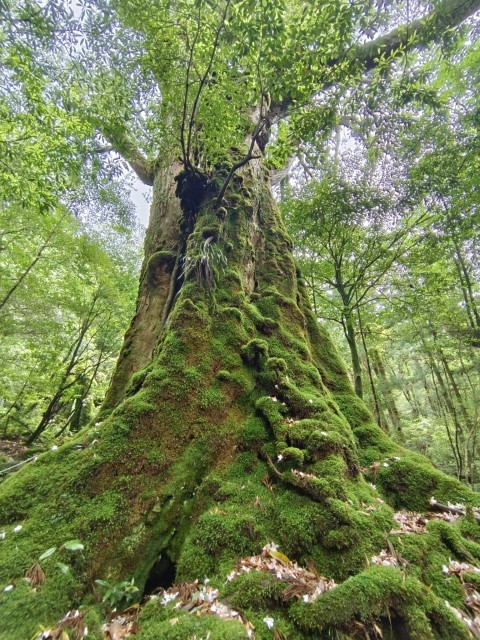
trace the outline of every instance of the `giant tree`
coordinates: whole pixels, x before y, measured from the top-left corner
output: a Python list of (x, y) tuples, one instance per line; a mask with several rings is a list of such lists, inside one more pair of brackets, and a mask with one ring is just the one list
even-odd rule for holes
[[(243, 615), (197, 616), (151, 601), (140, 620), (142, 638), (245, 637), (254, 623), (256, 636), (288, 638), (317, 637), (333, 633), (363, 634), (368, 623), (392, 637), (468, 637), (469, 631), (451, 607), (463, 607), (463, 592), (456, 578), (445, 580), (441, 567), (453, 555), (473, 563), (479, 553), (477, 524), (471, 511), (456, 527), (438, 520), (424, 534), (404, 536), (403, 547), (388, 536), (394, 525), (391, 506), (425, 510), (432, 492), (439, 500), (476, 504), (480, 499), (457, 481), (437, 472), (424, 458), (404, 452), (385, 437), (352, 389), (341, 363), (309, 307), (305, 286), (293, 260), (289, 241), (272, 196), (264, 156), (272, 126), (286, 116), (300, 129), (326, 112), (318, 93), (324, 89), (328, 100), (380, 64), (401, 57), (409, 47), (424, 48), (445, 29), (453, 28), (475, 13), (478, 2), (444, 1), (403, 27), (389, 25), (382, 5), (366, 3), (222, 0), (218, 2), (122, 0), (86, 13), (86, 25), (95, 40), (70, 53), (85, 58), (68, 70), (68, 90), (59, 97), (68, 111), (86, 110), (97, 131), (97, 139), (116, 150), (153, 192), (137, 306), (99, 423), (79, 433), (74, 441), (39, 458), (2, 485), (0, 506), (5, 535), (1, 542), (2, 632), (6, 638), (30, 637), (42, 622), (51, 624), (81, 602), (88, 608), (61, 623), (79, 629), (83, 618), (92, 636), (100, 634), (94, 580), (112, 585), (133, 577), (141, 591), (181, 584), (185, 598), (207, 588), (191, 581), (210, 579), (226, 600), (216, 611), (240, 610)], [(280, 574), (254, 570), (230, 573), (241, 557), (260, 553), (263, 546)], [(291, 585), (279, 569), (296, 570), (288, 558), (310, 566), (309, 579), (314, 588)], [(342, 583), (325, 591), (319, 573)], [(373, 474), (379, 491), (365, 481), (362, 471)], [(32, 565), (40, 555), (43, 575)], [(29, 20), (42, 18), (41, 7)]]

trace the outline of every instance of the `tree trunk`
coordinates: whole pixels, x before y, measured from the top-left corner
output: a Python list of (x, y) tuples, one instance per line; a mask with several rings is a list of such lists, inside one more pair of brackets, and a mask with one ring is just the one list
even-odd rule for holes
[[(480, 314), (477, 307), (475, 296), (473, 292), (473, 287), (469, 271), (460, 247), (456, 240), (454, 240), (456, 254), (454, 259), (459, 273), (459, 278), (465, 303), (466, 303), (466, 310), (470, 321), (472, 321), (472, 314), (475, 320), (473, 327), (474, 330), (472, 344), (474, 346), (479, 346), (480, 342)], [(458, 268), (461, 267), (461, 272)]]
[(136, 312), (127, 331), (110, 387), (102, 407), (102, 414), (107, 415), (124, 397), (132, 375), (142, 370), (151, 361), (165, 319), (163, 315), (173, 282), (172, 277), (180, 247), (180, 221), (182, 214), (179, 200), (175, 194), (176, 185), (175, 179), (182, 169), (179, 162), (155, 172), (150, 219), (146, 234), (144, 247), (145, 253), (141, 273)]
[[(99, 578), (115, 584), (133, 577), (141, 592), (208, 577), (226, 602), (256, 626), (256, 638), (272, 638), (263, 618), (273, 617), (276, 638), (332, 637), (336, 630), (353, 638), (374, 623), (391, 638), (468, 638), (467, 628), (445, 607), (445, 598), (459, 606), (459, 586), (444, 579), (440, 566), (468, 546), (469, 557), (480, 557), (474, 542), (462, 543), (460, 529), (440, 521), (425, 534), (409, 535), (404, 546), (397, 546), (397, 536), (390, 542), (415, 569), (369, 565), (371, 557), (387, 547), (386, 538), (395, 524), (390, 505), (426, 511), (431, 494), (441, 501), (478, 503), (478, 495), (434, 469), (424, 457), (400, 449), (382, 432), (355, 393), (329, 339), (310, 310), (304, 285), (293, 261), (290, 242), (270, 192), (268, 175), (260, 160), (253, 160), (233, 179), (220, 209), (214, 204), (221, 187), (174, 167), (155, 179), (155, 192), (136, 315), (128, 334), (105, 407), (116, 409), (99, 424), (83, 430), (67, 444), (44, 455), (1, 484), (0, 512), (6, 535), (0, 543), (0, 584), (14, 588), (0, 593), (3, 639), (31, 638), (41, 624), (51, 625), (81, 604), (91, 637), (100, 637), (100, 596), (94, 581)], [(183, 610), (163, 607), (153, 599), (139, 618), (139, 639), (200, 637), (229, 638), (248, 637), (240, 621), (188, 614)], [(254, 570), (224, 582), (241, 558), (257, 554), (271, 541), (278, 544), (283, 555), (341, 583), (309, 604), (281, 578)], [(31, 592), (22, 575), (43, 553), (56, 545), (57, 551), (40, 562), (47, 578)], [(80, 539), (85, 551), (76, 553), (61, 546), (71, 539)], [(172, 177), (176, 176), (182, 206), (174, 199)], [(57, 560), (70, 567), (66, 574), (58, 570)], [(361, 468), (383, 496), (363, 478)], [(125, 399), (128, 379), (136, 373)]]
[(357, 346), (352, 314), (350, 310), (346, 310), (344, 314), (344, 330), (348, 345), (350, 350), (354, 383), (355, 394), (360, 398), (363, 398), (363, 387), (361, 365)]
[[(372, 368), (370, 360), (370, 356), (366, 341), (362, 323), (360, 307), (357, 306), (357, 314), (360, 334), (365, 357), (367, 371), (371, 389), (375, 415), (378, 426), (383, 429), (380, 406), (379, 403), (377, 390), (373, 379)], [(384, 431), (387, 431), (386, 425), (385, 427)]]
[(391, 423), (393, 429), (399, 433), (401, 433), (401, 424), (399, 412), (397, 407), (395, 401), (382, 358), (378, 350), (373, 348), (371, 351), (374, 372), (380, 381), (382, 394), (385, 399), (385, 402)]

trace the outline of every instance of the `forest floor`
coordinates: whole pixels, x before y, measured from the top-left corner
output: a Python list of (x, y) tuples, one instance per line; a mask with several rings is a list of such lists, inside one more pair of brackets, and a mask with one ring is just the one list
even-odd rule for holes
[(28, 449), (22, 441), (11, 439), (0, 438), (0, 465), (3, 466), (7, 463), (14, 463), (22, 460), (27, 457)]

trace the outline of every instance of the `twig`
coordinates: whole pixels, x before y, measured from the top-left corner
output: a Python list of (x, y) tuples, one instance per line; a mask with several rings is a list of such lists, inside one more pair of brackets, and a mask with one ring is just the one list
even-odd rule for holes
[(21, 462), (0, 471), (0, 475), (8, 472), (13, 469), (23, 465), (33, 460), (36, 460), (38, 456), (36, 455)]
[[(466, 508), (457, 507), (452, 505), (446, 505), (439, 502), (432, 498), (429, 502), (432, 507), (437, 510), (451, 513), (464, 516), (466, 515)], [(480, 523), (480, 515), (473, 513), (475, 520)]]

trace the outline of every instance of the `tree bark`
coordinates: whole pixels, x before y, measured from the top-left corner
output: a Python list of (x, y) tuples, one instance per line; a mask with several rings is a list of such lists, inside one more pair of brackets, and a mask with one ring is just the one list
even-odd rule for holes
[(343, 321), (344, 330), (348, 345), (350, 350), (355, 393), (359, 398), (363, 398), (363, 386), (361, 366), (360, 358), (357, 345), (355, 331), (352, 314), (350, 310), (347, 310), (344, 314), (344, 323)]
[[(370, 360), (370, 355), (367, 346), (364, 329), (362, 323), (360, 307), (357, 306), (357, 315), (360, 335), (365, 356), (366, 366), (370, 384), (374, 406), (374, 411), (378, 426), (383, 429), (381, 414), (377, 390), (373, 379), (372, 368)], [(385, 426), (385, 430), (387, 430)]]
[(172, 280), (172, 274), (180, 256), (181, 244), (180, 222), (182, 215), (180, 201), (175, 195), (176, 185), (175, 179), (181, 171), (181, 163), (174, 163), (170, 166), (160, 168), (155, 174), (153, 182), (153, 198), (149, 223), (146, 234), (144, 246), (144, 257), (141, 273), (136, 312), (126, 333), (113, 378), (102, 407), (102, 413), (106, 414), (114, 408), (123, 398), (133, 374), (139, 372), (150, 363), (165, 320), (164, 316), (165, 306), (172, 291), (178, 283), (178, 272), (176, 280)]
[[(371, 352), (373, 364), (373, 368), (377, 377), (379, 378), (381, 385), (381, 389), (385, 398), (385, 402), (387, 410), (393, 429), (401, 433), (400, 415), (393, 396), (390, 384), (388, 380), (384, 364), (378, 350), (373, 348)], [(409, 399), (410, 392), (407, 388), (407, 400), (412, 404), (411, 398)]]

